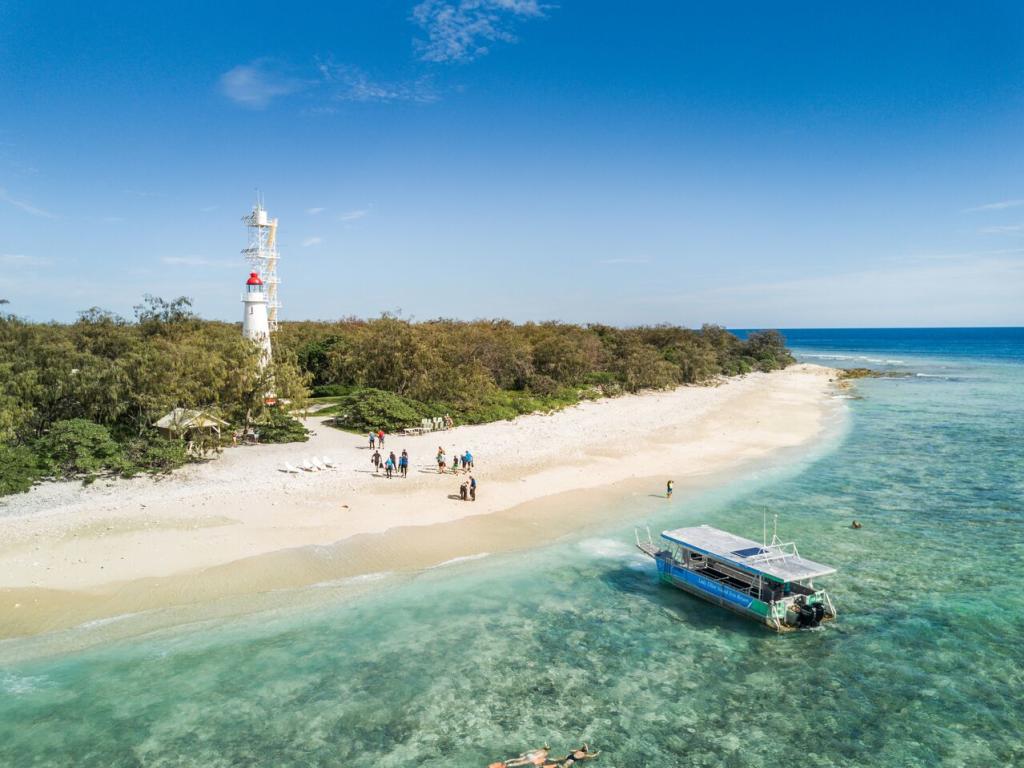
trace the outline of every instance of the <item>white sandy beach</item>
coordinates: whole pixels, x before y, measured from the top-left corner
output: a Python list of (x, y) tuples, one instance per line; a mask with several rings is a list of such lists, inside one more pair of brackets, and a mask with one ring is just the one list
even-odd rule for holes
[[(669, 476), (678, 481), (731, 469), (781, 450), (806, 444), (823, 433), (833, 401), (832, 369), (799, 364), (783, 371), (727, 380), (718, 386), (695, 387), (588, 402), (555, 414), (523, 416), (514, 421), (462, 427), (417, 437), (388, 436), (385, 449), (411, 454), (410, 477), (388, 479), (373, 473), (366, 438), (326, 427), (314, 416), (307, 424), (317, 432), (308, 443), (231, 448), (213, 461), (189, 467), (166, 478), (99, 481), (85, 489), (78, 483), (50, 483), (0, 502), (0, 617), (29, 609), (24, 590), (99, 593), (138, 580), (193, 574), (244, 559), (311, 545), (328, 545), (361, 534), (374, 534), (409, 526), (434, 526), (470, 516), (485, 516), (568, 491), (595, 488), (636, 478), (652, 478), (652, 491), (661, 491)], [(474, 453), (479, 490), (477, 502), (453, 500), (463, 476), (438, 475), (434, 458), (439, 444), (450, 456), (468, 449)], [(327, 454), (340, 466), (336, 471), (289, 475), (278, 470), (286, 463)]]

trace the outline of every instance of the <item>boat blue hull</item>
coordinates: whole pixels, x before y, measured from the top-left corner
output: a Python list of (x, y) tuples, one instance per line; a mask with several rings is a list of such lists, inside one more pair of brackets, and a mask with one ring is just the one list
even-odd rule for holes
[(738, 614), (770, 626), (775, 626), (769, 614), (770, 609), (769, 605), (747, 594), (720, 582), (708, 578), (700, 574), (681, 567), (662, 557), (657, 557), (656, 561), (660, 577), (665, 582), (714, 604), (728, 609)]

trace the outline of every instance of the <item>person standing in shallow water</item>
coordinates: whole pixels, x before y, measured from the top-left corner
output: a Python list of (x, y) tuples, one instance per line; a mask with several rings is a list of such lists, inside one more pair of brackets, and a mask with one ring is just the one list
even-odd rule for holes
[(666, 487), (666, 498), (671, 499), (672, 497), (674, 486), (674, 480), (668, 480)]

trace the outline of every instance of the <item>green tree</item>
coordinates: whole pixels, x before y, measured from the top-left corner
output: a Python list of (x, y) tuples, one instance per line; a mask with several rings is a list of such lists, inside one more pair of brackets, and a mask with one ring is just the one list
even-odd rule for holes
[(106, 470), (119, 471), (125, 466), (122, 448), (112, 438), (107, 427), (81, 419), (71, 419), (54, 423), (46, 434), (38, 442), (39, 453), (44, 457), (58, 476), (69, 477), (94, 474)]

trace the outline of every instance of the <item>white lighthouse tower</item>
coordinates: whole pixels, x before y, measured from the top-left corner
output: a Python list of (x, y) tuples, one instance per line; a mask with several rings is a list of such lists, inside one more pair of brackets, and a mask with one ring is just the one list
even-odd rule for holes
[(243, 305), (243, 336), (257, 343), (261, 348), (260, 366), (264, 367), (271, 361), (271, 350), (270, 329), (268, 315), (268, 301), (263, 281), (258, 272), (251, 272), (245, 286), (245, 291), (242, 297)]
[(249, 263), (251, 268), (257, 271), (264, 283), (269, 330), (273, 332), (278, 330), (278, 319), (280, 304), (278, 297), (278, 281), (277, 269), (279, 254), (276, 243), (278, 220), (270, 217), (263, 206), (262, 197), (258, 195), (257, 201), (252, 210), (243, 220), (248, 229), (248, 245), (241, 253)]

